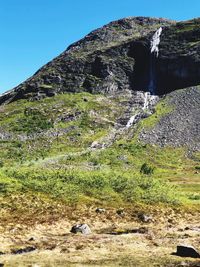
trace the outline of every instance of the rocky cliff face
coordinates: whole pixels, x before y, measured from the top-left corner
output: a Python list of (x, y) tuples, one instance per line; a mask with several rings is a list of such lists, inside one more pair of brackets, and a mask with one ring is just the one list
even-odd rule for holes
[(32, 77), (0, 98), (0, 103), (13, 101), (17, 99), (25, 98), (32, 99), (38, 99), (47, 96), (52, 96), (58, 93), (65, 92), (75, 92), (86, 91), (94, 93), (100, 92), (103, 93), (110, 93), (127, 89), (132, 90), (147, 90), (149, 70), (149, 47), (150, 39), (154, 32), (161, 26), (168, 26), (174, 23), (163, 19), (155, 19), (138, 17), (136, 18), (128, 18), (113, 22), (99, 29), (92, 32), (81, 40), (73, 44), (59, 56), (43, 67)]
[[(171, 92), (168, 103), (169, 106), (177, 106), (167, 116), (163, 116), (151, 129), (143, 129), (140, 134), (139, 139), (146, 143), (153, 143), (161, 146), (168, 145), (182, 146), (186, 145), (192, 147), (192, 149), (199, 150), (200, 123), (199, 118), (199, 90), (196, 86), (200, 84), (200, 19), (177, 23), (169, 20), (140, 17), (132, 17), (113, 22), (90, 33), (84, 38), (68, 47), (66, 51), (43, 67), (29, 79), (12, 90), (0, 96), (0, 104), (6, 104), (21, 99), (38, 100), (47, 97), (51, 97), (61, 93), (72, 92), (88, 92), (94, 94), (100, 93), (111, 96), (122, 94), (131, 95), (126, 112), (116, 120), (124, 127), (130, 127), (153, 113), (153, 108), (160, 98)], [(190, 87), (194, 88), (186, 89), (182, 93), (175, 90)]]

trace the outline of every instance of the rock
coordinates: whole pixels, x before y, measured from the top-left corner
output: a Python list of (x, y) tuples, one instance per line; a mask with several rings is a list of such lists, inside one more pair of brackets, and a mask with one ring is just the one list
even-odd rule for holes
[(18, 249), (14, 249), (10, 252), (13, 254), (19, 254), (31, 252), (35, 250), (36, 250), (36, 248), (31, 246), (29, 246), (27, 247)]
[(35, 241), (35, 237), (30, 237), (28, 241)]
[(147, 215), (142, 213), (143, 214), (139, 214), (138, 217), (142, 222), (147, 223), (154, 221), (153, 220), (152, 216)]
[(126, 215), (125, 214), (124, 209), (118, 209), (116, 212), (118, 215), (122, 217)]
[(135, 233), (144, 234), (148, 234), (149, 230), (148, 228), (144, 227), (139, 227), (141, 228), (137, 228), (129, 230), (129, 233)]
[(151, 144), (163, 146), (172, 146), (174, 147), (187, 146), (193, 151), (200, 150), (200, 122), (199, 115), (200, 97), (200, 93), (199, 86), (186, 88), (182, 91), (174, 91), (167, 95), (165, 102), (167, 106), (174, 106), (173, 112), (168, 112), (166, 115), (159, 119), (155, 126), (150, 129), (142, 130), (139, 136), (139, 138), (143, 143), (147, 144)]
[(138, 230), (138, 233), (143, 234), (147, 234), (149, 232), (148, 228), (144, 227), (140, 227)]
[(187, 257), (196, 258), (200, 258), (200, 255), (198, 251), (192, 246), (188, 245), (189, 246), (185, 245), (178, 245), (177, 248), (177, 252), (175, 253), (174, 254), (181, 257)]
[(96, 211), (96, 213), (105, 213), (106, 210), (103, 208), (98, 208), (94, 211)]
[(92, 143), (90, 147), (94, 149), (102, 147), (101, 146), (101, 144), (99, 142), (96, 141), (92, 142)]
[(196, 231), (196, 232), (200, 232), (200, 227), (185, 227), (185, 230)]
[(79, 224), (75, 225), (72, 227), (70, 232), (75, 234), (77, 233), (81, 233), (85, 235), (91, 234), (91, 230), (89, 226), (86, 224)]

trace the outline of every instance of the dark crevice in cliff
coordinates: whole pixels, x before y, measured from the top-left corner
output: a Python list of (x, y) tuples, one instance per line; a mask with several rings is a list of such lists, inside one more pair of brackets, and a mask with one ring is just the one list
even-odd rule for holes
[(158, 59), (158, 61), (156, 64), (157, 87), (157, 94), (160, 95), (169, 93), (175, 90), (198, 85), (200, 84), (200, 74), (199, 67), (200, 69), (200, 64), (194, 62), (192, 59), (183, 57), (184, 58), (174, 59)]
[(155, 55), (151, 54), (148, 45), (141, 42), (136, 42), (131, 45), (130, 50), (127, 55), (135, 59), (135, 65), (133, 74), (130, 78), (131, 82), (131, 86), (134, 91), (148, 91), (152, 94), (159, 95), (163, 95), (171, 92), (175, 90), (197, 85), (200, 84), (200, 63), (195, 63), (193, 59), (184, 57), (180, 57), (175, 59), (171, 58), (164, 59), (161, 57), (156, 57)]
[(133, 57), (135, 60), (135, 65), (133, 75), (130, 77), (132, 89), (135, 91), (148, 91), (149, 77), (150, 62), (150, 58), (149, 47), (145, 46), (146, 45), (139, 42), (136, 42), (131, 45), (130, 50), (128, 54), (129, 57)]

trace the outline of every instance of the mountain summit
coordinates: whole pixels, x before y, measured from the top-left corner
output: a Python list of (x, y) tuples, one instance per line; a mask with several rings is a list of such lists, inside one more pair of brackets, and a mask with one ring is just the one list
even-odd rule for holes
[[(112, 22), (105, 26), (90, 33), (84, 38), (68, 47), (66, 51), (43, 67), (32, 77), (9, 92), (0, 97), (0, 103), (9, 102), (22, 98), (35, 99), (39, 99), (46, 96), (52, 96), (58, 93), (67, 92), (80, 92), (85, 91), (93, 93), (110, 93), (125, 90), (134, 90), (147, 91), (152, 78), (152, 68), (154, 77), (156, 80), (156, 89), (155, 94), (162, 95), (179, 88), (183, 88), (200, 84), (200, 52), (200, 19), (196, 19), (184, 22), (175, 22), (170, 20), (141, 17), (131, 17)], [(159, 28), (161, 29), (159, 40), (159, 54), (155, 59), (152, 66), (151, 47), (152, 39), (155, 33)]]

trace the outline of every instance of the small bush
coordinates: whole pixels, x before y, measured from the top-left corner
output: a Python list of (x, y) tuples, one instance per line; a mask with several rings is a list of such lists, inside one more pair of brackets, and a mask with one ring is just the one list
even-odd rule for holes
[(200, 200), (200, 194), (192, 194), (187, 197), (191, 200)]
[(53, 122), (50, 121), (45, 114), (38, 110), (33, 110), (25, 109), (24, 112), (24, 116), (17, 121), (17, 125), (15, 125), (14, 130), (14, 131), (21, 132), (25, 132), (28, 134), (30, 134), (40, 132), (44, 130), (47, 130), (53, 127)]
[(200, 170), (200, 166), (195, 166), (196, 171), (197, 170)]
[(147, 175), (152, 175), (154, 172), (155, 167), (154, 169), (154, 167), (150, 166), (146, 163), (145, 163), (141, 166), (140, 173)]

